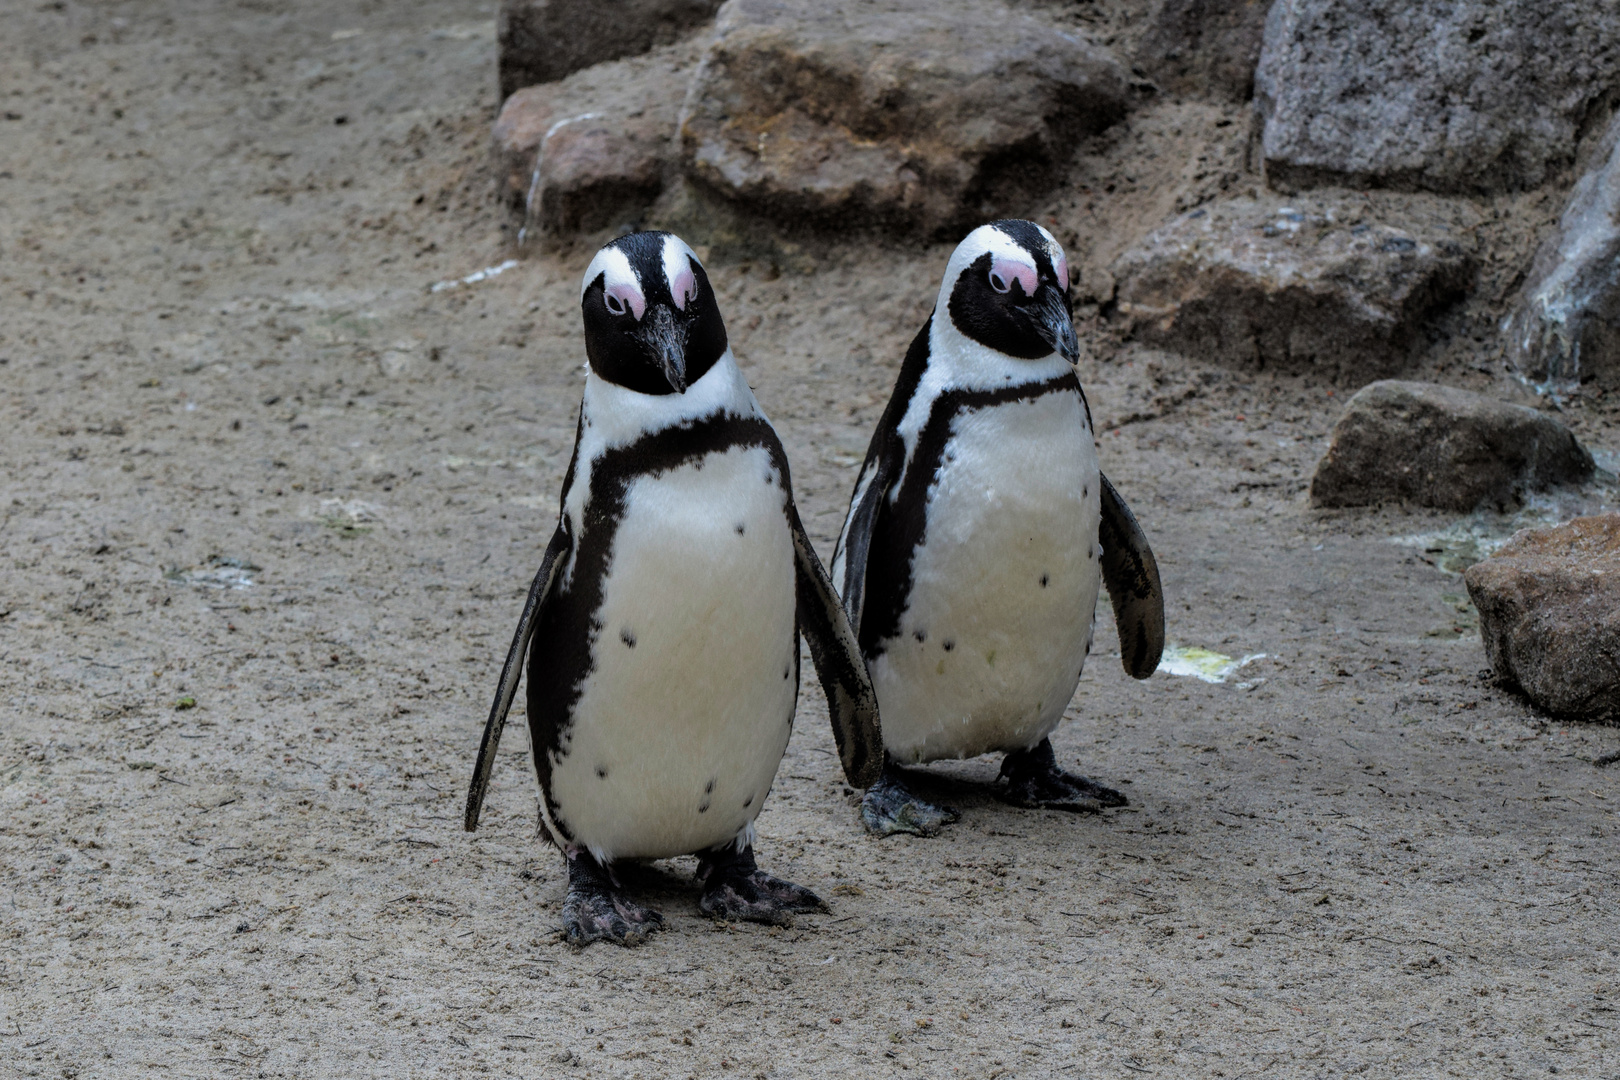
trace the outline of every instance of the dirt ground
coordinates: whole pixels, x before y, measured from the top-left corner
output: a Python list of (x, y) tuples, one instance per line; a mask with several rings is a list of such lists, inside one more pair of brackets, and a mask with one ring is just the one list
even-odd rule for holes
[[(1620, 1076), (1620, 907), (1613, 856), (1620, 769), (1592, 765), (1620, 747), (1620, 728), (1548, 722), (1491, 681), (1449, 545), (1506, 524), (1397, 511), (1320, 515), (1303, 490), (1348, 388), (1214, 368), (1120, 344), (1085, 305), (1085, 380), (1101, 424), (1104, 467), (1136, 509), (1158, 550), (1174, 641), (1256, 659), (1221, 685), (1162, 674), (1135, 684), (1103, 649), (1055, 740), (1061, 761), (1128, 790), (1134, 805), (1098, 818), (1014, 811), (987, 795), (993, 760), (935, 768), (936, 793), (965, 812), (942, 838), (873, 840), (859, 828), (813, 680), (806, 678), (796, 733), (759, 827), (765, 867), (821, 891), (835, 911), (786, 929), (714, 925), (697, 915), (689, 860), (654, 865), (640, 882), (672, 926), (637, 951), (559, 943), (562, 860), (535, 838), (534, 784), (522, 722), (510, 725), (480, 833), (459, 830), (462, 801), (489, 696), (527, 583), (551, 530), (582, 382), (576, 283), (591, 250), (541, 253), (488, 280), (430, 291), (514, 254), (485, 153), (496, 98), (489, 3), (256, 0), (78, 4), (0, 4), (0, 378), (5, 466), (0, 475), (0, 1074), (50, 1077), (599, 1076), (603, 1077)], [(740, 359), (785, 439), (806, 524), (828, 556), (856, 468), (908, 340), (925, 315), (949, 248), (859, 240), (798, 250), (790, 266), (715, 250), (709, 262)], [(1243, 109), (1151, 103), (1090, 150), (1047, 213), (1101, 299), (1108, 259), (1175, 206), (1243, 185)], [(1499, 245), (1478, 299), (1451, 316), (1418, 371), (1506, 393), (1489, 331), (1533, 231), (1558, 211), (1556, 190), (1478, 205)], [(1595, 399), (1567, 414), (1599, 453), (1620, 449), (1612, 408)], [(1543, 508), (1551, 515), (1614, 501), (1597, 487)]]

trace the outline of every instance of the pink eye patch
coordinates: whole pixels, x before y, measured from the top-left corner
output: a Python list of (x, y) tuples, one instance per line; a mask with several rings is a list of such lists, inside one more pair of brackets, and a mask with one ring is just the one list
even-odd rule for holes
[(617, 315), (630, 311), (637, 320), (641, 320), (645, 307), (645, 300), (637, 286), (626, 283), (612, 285), (604, 290), (604, 303), (610, 313)]
[(685, 311), (686, 305), (696, 296), (695, 278), (689, 267), (679, 272), (670, 283), (671, 294), (677, 309)]
[(1014, 282), (1019, 284), (1025, 296), (1033, 296), (1036, 290), (1037, 276), (1034, 267), (1025, 263), (1003, 258), (998, 258), (993, 261), (989, 278), (991, 286), (995, 291), (1004, 293), (1010, 291)]

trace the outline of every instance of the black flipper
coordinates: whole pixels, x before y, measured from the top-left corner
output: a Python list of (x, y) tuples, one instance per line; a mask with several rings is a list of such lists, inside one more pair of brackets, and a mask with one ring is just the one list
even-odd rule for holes
[(860, 621), (863, 612), (867, 565), (871, 543), (880, 507), (899, 475), (901, 462), (898, 455), (884, 452), (886, 446), (869, 465), (872, 475), (858, 502), (852, 505), (842, 541), (843, 582), (841, 591), (842, 600), (852, 631), (858, 639)]
[(904, 470), (906, 450), (898, 429), (927, 368), (932, 314), (908, 347), (894, 391), (874, 432), (855, 489), (844, 529), (835, 552), (834, 564), (843, 563), (842, 581), (837, 584), (852, 630), (859, 641), (870, 549), (882, 506)]
[(795, 551), (797, 605), (799, 628), (805, 635), (828, 704), (834, 737), (846, 778), (853, 787), (867, 788), (877, 779), (883, 765), (883, 741), (875, 696), (860, 650), (840, 600), (809, 539), (794, 507), (788, 506)]
[(1165, 645), (1165, 621), (1162, 591), (1156, 560), (1145, 536), (1128, 506), (1106, 476), (1102, 476), (1099, 540), (1102, 547), (1101, 570), (1115, 612), (1124, 669), (1134, 678), (1147, 679), (1157, 668)]
[(542, 609), (573, 542), (560, 524), (551, 540), (529, 591), (502, 673), (482, 738), (466, 804), (464, 827), (468, 832), (476, 830), (491, 774), (499, 741), (525, 665), (525, 659)]

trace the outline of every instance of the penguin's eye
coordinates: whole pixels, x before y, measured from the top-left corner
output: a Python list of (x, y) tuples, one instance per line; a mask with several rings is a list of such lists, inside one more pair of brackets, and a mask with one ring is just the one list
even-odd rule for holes
[(604, 305), (610, 314), (620, 316), (628, 313), (638, 320), (642, 317), (645, 306), (645, 301), (639, 289), (629, 283), (613, 284), (604, 291)]
[(1033, 265), (1006, 258), (995, 258), (989, 270), (989, 284), (994, 291), (1001, 294), (1009, 293), (1015, 284), (1020, 287), (1025, 297), (1034, 297), (1037, 285), (1037, 274)]

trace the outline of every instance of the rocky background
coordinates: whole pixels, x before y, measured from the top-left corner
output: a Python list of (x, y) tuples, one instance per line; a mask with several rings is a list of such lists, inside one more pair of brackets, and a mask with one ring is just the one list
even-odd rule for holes
[[(459, 0), (57, 0), (8, 7), (0, 40), (0, 717), (0, 1072), (42, 1077), (579, 1075), (592, 1077), (1611, 1076), (1620, 960), (1613, 849), (1620, 729), (1614, 725), (1616, 436), (1612, 357), (1614, 14), (1604, 4), (1153, 1), (787, 4), (650, 0), (505, 6)], [(459, 808), (504, 645), (553, 521), (580, 393), (579, 278), (597, 243), (627, 226), (674, 226), (703, 251), (740, 363), (783, 436), (807, 529), (827, 556), (869, 435), (961, 230), (1007, 213), (1039, 218), (1067, 245), (1103, 465), (1136, 510), (1160, 558), (1174, 647), (1160, 673), (1138, 684), (1100, 649), (1054, 742), (1063, 764), (1124, 787), (1133, 805), (1097, 818), (1017, 812), (994, 801), (988, 760), (933, 768), (934, 794), (965, 813), (941, 839), (874, 841), (860, 831), (812, 682), (760, 827), (762, 865), (822, 891), (835, 910), (787, 929), (713, 925), (697, 915), (690, 859), (655, 865), (640, 883), (672, 925), (641, 950), (570, 950), (557, 939), (562, 861), (539, 844), (521, 715), (510, 728), (479, 833), (460, 831)]]
[[(500, 21), (502, 108), (494, 128), (494, 159), (519, 225), (519, 247), (596, 242), (618, 230), (669, 227), (726, 256), (814, 263), (814, 247), (862, 235), (944, 241), (996, 216), (1037, 216), (1072, 250), (1079, 294), (1112, 354), (1139, 344), (1246, 372), (1278, 372), (1353, 390), (1381, 377), (1424, 372), (1517, 401), (1517, 406), (1418, 383), (1356, 396), (1312, 485), (1313, 505), (1344, 508), (1393, 501), (1465, 511), (1523, 505), (1526, 494), (1593, 478), (1593, 459), (1559, 420), (1529, 411), (1620, 391), (1620, 187), (1611, 175), (1620, 160), (1620, 17), (1606, 4), (1345, 3), (1341, 0), (1164, 0), (1156, 5), (863, 0), (806, 6), (773, 0), (638, 0), (619, 13), (636, 31), (613, 33), (594, 0), (505, 0)], [(1582, 654), (1609, 688), (1580, 710), (1585, 717), (1620, 713), (1620, 615)], [(1501, 678), (1540, 687), (1540, 680), (1492, 651)], [(1132, 127), (1156, 145), (1126, 141)]]

